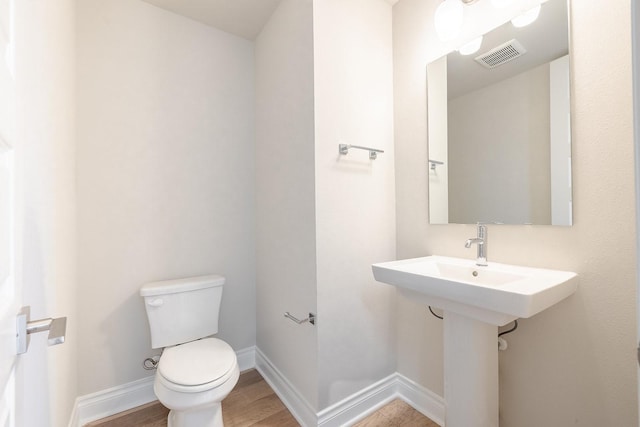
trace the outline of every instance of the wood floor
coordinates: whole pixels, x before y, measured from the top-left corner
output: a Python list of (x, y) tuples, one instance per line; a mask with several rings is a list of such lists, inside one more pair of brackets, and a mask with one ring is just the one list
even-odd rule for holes
[[(242, 373), (236, 387), (222, 403), (225, 427), (247, 427), (251, 426), (276, 427), (299, 427), (298, 423), (257, 371), (252, 369)], [(368, 417), (355, 424), (355, 427), (438, 427), (436, 423), (430, 420), (401, 400), (394, 400)], [(166, 427), (168, 410), (156, 401), (146, 405), (100, 420), (89, 423), (84, 427)]]

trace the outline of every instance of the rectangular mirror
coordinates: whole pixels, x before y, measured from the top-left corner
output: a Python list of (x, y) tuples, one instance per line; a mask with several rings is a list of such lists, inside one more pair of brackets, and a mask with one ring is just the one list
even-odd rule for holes
[(430, 224), (462, 223), (470, 224), (479, 222), (513, 224), (572, 225), (571, 174), (570, 71), (567, 0), (550, 0), (543, 3), (537, 20), (528, 26), (517, 28), (510, 21), (484, 35), (480, 49), (472, 55), (463, 55), (455, 51), (427, 65), (428, 109), (429, 195)]

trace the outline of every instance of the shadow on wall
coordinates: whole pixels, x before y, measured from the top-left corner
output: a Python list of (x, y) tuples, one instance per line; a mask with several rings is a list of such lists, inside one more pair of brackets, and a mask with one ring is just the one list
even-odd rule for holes
[[(320, 372), (324, 373), (320, 383), (319, 396), (320, 408), (323, 410), (349, 396), (353, 395), (353, 390), (363, 390), (395, 372), (395, 359), (389, 362), (389, 349), (384, 346), (378, 346), (374, 347), (362, 345), (358, 346), (358, 342), (365, 343), (374, 341), (388, 343), (395, 343), (395, 316), (386, 326), (365, 328), (361, 328), (357, 325), (352, 329), (346, 317), (339, 316), (321, 319), (320, 328), (338, 329), (343, 330), (343, 334), (333, 336), (334, 341), (319, 349), (320, 355), (318, 362), (322, 365), (322, 353), (330, 353), (330, 361), (320, 368)], [(367, 291), (349, 295), (348, 291), (342, 296), (343, 300), (349, 297), (351, 305), (360, 307), (358, 313), (366, 314), (367, 318), (375, 319), (382, 312), (394, 312), (396, 304), (395, 295), (396, 291), (393, 286), (375, 282), (371, 272), (371, 282), (364, 287)], [(329, 363), (336, 363), (335, 354), (339, 355), (340, 370), (338, 374)], [(362, 366), (370, 367), (367, 371), (363, 372)], [(368, 275), (370, 270), (367, 265), (366, 271)], [(363, 283), (367, 279), (362, 278)]]
[[(507, 350), (499, 353), (499, 371), (501, 402), (510, 402), (500, 406), (500, 424), (517, 425), (519, 419), (543, 419), (548, 425), (563, 425), (589, 423), (589, 419), (580, 419), (582, 411), (578, 405), (572, 408), (567, 406), (578, 402), (601, 401), (605, 399), (603, 388), (589, 386), (586, 380), (592, 375), (589, 371), (598, 365), (594, 342), (597, 338), (583, 333), (585, 326), (582, 320), (589, 315), (583, 293), (579, 287), (577, 292), (565, 300), (541, 314), (528, 319), (520, 319), (519, 329), (506, 337), (510, 345)], [(545, 384), (546, 393), (531, 400), (532, 393), (531, 386), (535, 383)], [(559, 424), (559, 411), (560, 407), (566, 418)], [(538, 357), (532, 357), (532, 348), (536, 348), (536, 353), (540, 353)], [(540, 408), (546, 408), (545, 415), (541, 414)], [(565, 351), (557, 352), (557, 348), (565, 348)], [(566, 342), (566, 337), (572, 337), (571, 342)], [(575, 396), (569, 401), (565, 396)]]
[[(132, 352), (114, 351), (104, 354), (100, 365), (109, 365), (104, 368), (107, 372), (116, 372), (124, 370), (133, 374), (139, 378), (153, 375), (153, 371), (143, 370), (143, 359), (161, 354), (159, 349), (151, 349), (151, 341), (148, 320), (145, 312), (144, 301), (137, 291), (127, 298), (123, 303), (116, 306), (100, 324), (100, 334), (106, 339), (106, 348), (117, 349), (123, 345), (118, 331), (129, 331), (129, 335), (138, 337), (139, 342), (135, 346), (141, 350)], [(117, 380), (115, 384), (122, 384)]]

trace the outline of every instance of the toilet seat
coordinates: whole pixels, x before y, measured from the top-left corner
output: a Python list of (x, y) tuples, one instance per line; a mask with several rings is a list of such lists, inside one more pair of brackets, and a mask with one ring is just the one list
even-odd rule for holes
[(176, 346), (165, 348), (158, 364), (157, 372), (159, 381), (167, 388), (178, 392), (195, 393), (215, 388), (225, 383), (233, 374), (234, 369), (237, 365), (236, 355), (232, 348), (225, 342), (216, 338), (206, 338)]

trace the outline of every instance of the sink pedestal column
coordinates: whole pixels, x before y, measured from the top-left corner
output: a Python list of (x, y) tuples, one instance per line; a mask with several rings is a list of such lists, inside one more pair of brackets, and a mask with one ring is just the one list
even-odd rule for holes
[(490, 324), (469, 318), (450, 311), (444, 311), (444, 381), (445, 423), (446, 427), (498, 427), (499, 420), (498, 415), (499, 401), (498, 386), (498, 346), (497, 339), (498, 327)]

